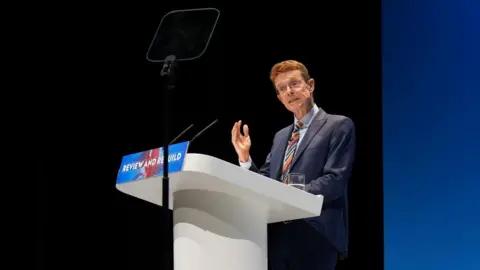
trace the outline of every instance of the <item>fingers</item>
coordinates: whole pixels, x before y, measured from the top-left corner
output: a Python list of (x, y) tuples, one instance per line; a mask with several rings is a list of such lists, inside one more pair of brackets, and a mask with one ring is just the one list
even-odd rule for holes
[(249, 136), (249, 130), (248, 125), (245, 124), (243, 127), (243, 130), (244, 136), (247, 136), (245, 137)]
[(243, 139), (243, 137), (247, 137), (249, 134), (249, 130), (248, 125), (243, 125), (243, 136), (241, 132), (242, 120), (236, 121), (232, 128), (231, 132), (232, 136), (232, 141), (235, 141), (239, 139)]
[(241, 136), (241, 134), (239, 130), (240, 125), (240, 121), (237, 121), (232, 128), (232, 142), (236, 142)]

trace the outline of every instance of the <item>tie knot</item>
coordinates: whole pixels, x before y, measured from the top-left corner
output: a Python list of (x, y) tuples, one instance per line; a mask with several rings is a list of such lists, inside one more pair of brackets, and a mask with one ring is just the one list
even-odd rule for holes
[(298, 130), (303, 127), (303, 122), (301, 121), (297, 121), (297, 123), (295, 125), (295, 130)]

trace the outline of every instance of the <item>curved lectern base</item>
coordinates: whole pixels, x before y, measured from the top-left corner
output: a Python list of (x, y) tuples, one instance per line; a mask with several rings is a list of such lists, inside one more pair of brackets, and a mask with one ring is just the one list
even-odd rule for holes
[(258, 205), (243, 199), (222, 193), (197, 190), (177, 191), (174, 196), (174, 270), (181, 270), (246, 270), (267, 270), (267, 211)]

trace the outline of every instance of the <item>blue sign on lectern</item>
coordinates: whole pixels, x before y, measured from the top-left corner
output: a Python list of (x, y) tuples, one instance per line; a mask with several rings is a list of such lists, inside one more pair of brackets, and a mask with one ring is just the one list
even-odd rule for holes
[[(116, 183), (119, 184), (163, 175), (163, 147), (153, 149), (137, 153), (127, 155), (123, 157), (118, 174)], [(187, 153), (189, 141), (175, 144), (169, 146), (168, 159), (168, 173), (174, 173), (180, 171), (183, 169), (184, 160)]]

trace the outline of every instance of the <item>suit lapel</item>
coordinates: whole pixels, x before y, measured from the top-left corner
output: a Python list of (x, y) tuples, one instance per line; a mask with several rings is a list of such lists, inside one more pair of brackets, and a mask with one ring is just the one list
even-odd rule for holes
[(294, 159), (293, 159), (291, 167), (293, 167), (313, 138), (318, 132), (325, 123), (326, 121), (326, 113), (320, 107), (319, 110), (317, 114), (315, 115), (313, 120), (308, 128), (306, 133), (303, 138), (294, 155)]
[(278, 144), (275, 145), (273, 150), (272, 157), (271, 165), (270, 170), (271, 168), (271, 177), (277, 179), (275, 180), (279, 180), (281, 173), (281, 169), (283, 162), (284, 153), (285, 153), (289, 137), (293, 130), (293, 124), (290, 128), (284, 129), (283, 133), (279, 134), (280, 138)]

